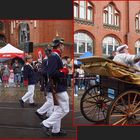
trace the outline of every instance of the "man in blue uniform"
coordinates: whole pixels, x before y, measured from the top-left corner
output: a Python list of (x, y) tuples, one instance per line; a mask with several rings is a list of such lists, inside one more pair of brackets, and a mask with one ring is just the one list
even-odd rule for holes
[[(61, 53), (62, 53), (64, 49), (63, 40), (59, 39), (54, 39), (52, 45), (53, 48), (52, 53), (48, 58), (48, 65), (47, 72), (49, 77), (49, 81), (47, 85), (47, 95), (50, 97), (54, 99), (56, 99), (57, 105), (54, 101), (54, 110), (50, 117), (42, 122), (41, 125), (44, 131), (47, 135), (58, 136), (62, 136), (66, 135), (66, 133), (65, 131), (61, 129), (61, 120), (69, 111), (69, 97), (67, 91), (67, 83), (66, 76), (68, 73), (68, 69), (63, 67), (63, 64), (61, 58)], [(50, 133), (50, 129), (52, 128), (52, 130)]]
[(41, 72), (42, 74), (41, 89), (41, 91), (44, 91), (45, 99), (46, 97), (46, 102), (35, 112), (38, 117), (42, 120), (43, 120), (50, 116), (52, 113), (54, 109), (54, 104), (52, 94), (47, 94), (46, 88), (47, 86), (48, 80), (49, 80), (47, 71), (48, 65), (48, 58), (51, 54), (52, 50), (49, 46), (45, 51), (45, 55), (46, 54), (42, 62)]
[(34, 103), (34, 99), (33, 99), (35, 87), (36, 82), (36, 78), (34, 69), (32, 65), (31, 64), (33, 60), (31, 55), (29, 55), (25, 57), (26, 64), (25, 64), (23, 73), (24, 77), (24, 85), (27, 86), (28, 84), (28, 90), (24, 96), (19, 100), (21, 107), (24, 107), (24, 103), (27, 101), (29, 101), (30, 106), (34, 107), (35, 106), (37, 105)]

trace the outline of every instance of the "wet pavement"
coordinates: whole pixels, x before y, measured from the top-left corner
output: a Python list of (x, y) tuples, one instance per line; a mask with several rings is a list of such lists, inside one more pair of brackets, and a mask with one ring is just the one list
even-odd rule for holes
[(91, 125), (95, 123), (91, 122), (89, 122), (89, 121), (85, 119), (81, 113), (80, 108), (80, 101), (82, 96), (84, 92), (84, 90), (79, 90), (78, 95), (77, 97), (74, 97), (74, 124), (77, 125), (81, 125), (85, 124), (88, 125), (86, 124), (90, 125), (91, 123)]
[[(44, 98), (43, 94), (41, 93), (40, 92), (39, 88), (36, 89), (35, 96), (35, 100), (38, 104), (38, 106), (34, 108), (32, 108), (27, 104), (25, 104), (25, 108), (21, 108), (18, 101), (19, 98), (25, 94), (26, 88), (22, 87), (23, 88), (5, 88), (1, 87), (0, 90), (0, 138), (44, 138), (48, 137), (43, 132), (40, 126), (41, 120), (36, 116), (35, 112), (43, 103), (45, 99)], [(73, 120), (72, 113), (72, 104), (70, 105), (71, 109), (69, 114), (63, 118), (62, 123), (62, 129), (66, 130), (66, 131), (68, 135), (62, 138), (75, 138), (76, 136), (76, 129), (73, 125), (72, 118)], [(71, 90), (68, 91), (68, 92), (71, 97)]]
[(93, 122), (89, 121), (86, 119), (84, 117), (81, 113), (80, 106), (80, 101), (82, 97), (83, 93), (84, 95), (85, 90), (79, 90), (78, 95), (77, 97), (74, 97), (74, 123), (76, 126), (81, 125), (97, 125), (106, 124), (105, 121), (97, 122)]

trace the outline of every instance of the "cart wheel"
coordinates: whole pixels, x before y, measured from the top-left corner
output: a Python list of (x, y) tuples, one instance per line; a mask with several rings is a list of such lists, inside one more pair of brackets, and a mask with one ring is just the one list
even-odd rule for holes
[(101, 92), (102, 92), (100, 86), (101, 85), (96, 85), (92, 87), (87, 90), (86, 90), (81, 99), (80, 106), (81, 112), (84, 117), (89, 121), (94, 122), (100, 122), (105, 120), (106, 118), (108, 107), (110, 104), (111, 100), (108, 100), (110, 99), (104, 97)]
[(140, 93), (136, 91), (129, 91), (125, 92), (119, 95), (112, 103), (112, 105), (110, 105), (107, 116), (107, 123), (110, 124), (115, 125), (119, 125), (140, 124)]

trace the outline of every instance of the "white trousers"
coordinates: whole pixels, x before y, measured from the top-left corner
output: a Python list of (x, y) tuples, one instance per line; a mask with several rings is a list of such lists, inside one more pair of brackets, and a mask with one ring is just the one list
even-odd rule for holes
[(28, 99), (29, 103), (34, 103), (34, 99), (33, 99), (35, 87), (35, 85), (28, 85), (28, 90), (24, 96), (23, 95), (22, 99), (25, 103)]
[(47, 116), (49, 116), (53, 113), (54, 109), (54, 103), (53, 96), (51, 92), (48, 92), (46, 98), (46, 102), (38, 109), (37, 110), (38, 113), (42, 115), (45, 113), (47, 113)]
[(69, 111), (69, 97), (67, 92), (65, 91), (66, 92), (57, 93), (56, 95), (59, 106), (55, 106), (54, 109), (54, 111), (50, 117), (42, 122), (44, 126), (49, 127), (49, 128), (52, 127), (52, 132), (54, 133), (58, 133), (60, 131), (61, 125), (61, 120)]

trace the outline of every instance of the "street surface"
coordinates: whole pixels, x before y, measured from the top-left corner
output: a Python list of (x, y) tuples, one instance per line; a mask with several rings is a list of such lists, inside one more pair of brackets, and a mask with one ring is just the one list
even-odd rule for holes
[[(43, 132), (40, 126), (41, 120), (36, 116), (35, 111), (44, 103), (45, 99), (43, 93), (40, 92), (39, 87), (36, 88), (35, 93), (35, 101), (38, 105), (37, 107), (33, 108), (31, 107), (27, 104), (25, 104), (25, 108), (21, 108), (18, 101), (24, 94), (26, 92), (26, 88), (24, 87), (19, 87), (21, 88), (15, 87), (4, 88), (2, 85), (0, 88), (0, 138), (44, 138), (48, 137)], [(66, 115), (62, 121), (62, 129), (66, 130), (68, 135), (64, 138), (75, 138), (76, 136), (76, 129), (77, 128), (73, 127), (72, 116), (72, 102), (70, 101), (70, 108), (71, 108), (70, 112), (67, 116)], [(70, 100), (71, 100), (71, 89), (69, 89), (68, 92), (70, 96)], [(52, 137), (51, 135), (50, 139)]]

